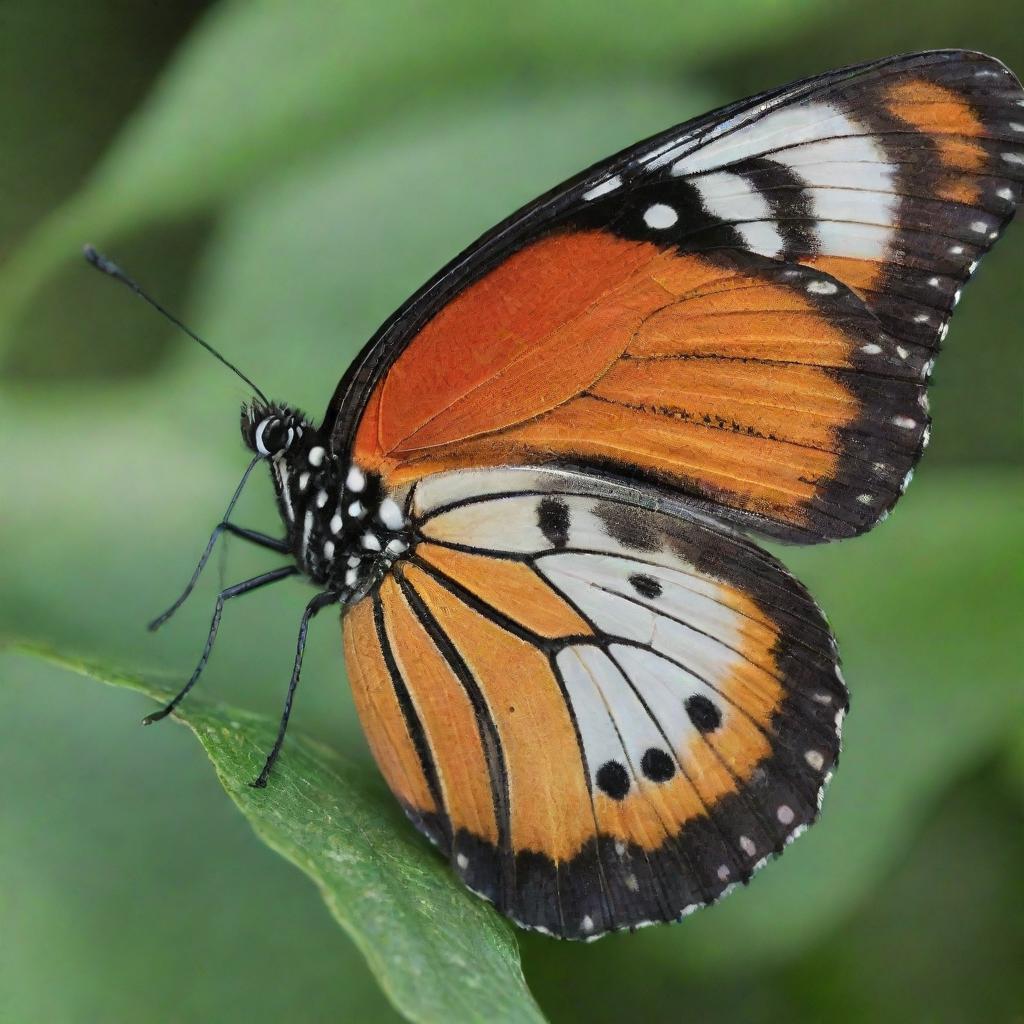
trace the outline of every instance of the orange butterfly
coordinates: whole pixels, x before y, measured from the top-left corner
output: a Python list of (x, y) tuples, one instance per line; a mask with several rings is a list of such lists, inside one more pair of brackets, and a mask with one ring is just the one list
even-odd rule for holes
[[(464, 882), (521, 925), (572, 939), (678, 918), (721, 897), (812, 823), (838, 756), (847, 695), (829, 625), (804, 588), (747, 534), (806, 544), (862, 534), (886, 516), (901, 495), (928, 439), (927, 380), (961, 288), (1009, 220), (1024, 189), (1024, 94), (1017, 79), (993, 58), (958, 50), (894, 57), (816, 77), (727, 107), (631, 147), (542, 196), (485, 235), (429, 281), (383, 325), (339, 383), (322, 425), (263, 395), (242, 409), (242, 435), (255, 456), (183, 595), (157, 625), (186, 598), (223, 530), (289, 556), (293, 562), (221, 593), (202, 660), (186, 687), (153, 721), (170, 712), (200, 676), (227, 599), (298, 573), (319, 587), (306, 610), (279, 737), (255, 786), (265, 786), (284, 737), (309, 619), (323, 607), (341, 605), (345, 654), (356, 705), (379, 767), (411, 820), (440, 848)], [(261, 460), (270, 467), (286, 535), (279, 541), (227, 521), (250, 470)], [(89, 251), (99, 268), (127, 281), (117, 267)]]

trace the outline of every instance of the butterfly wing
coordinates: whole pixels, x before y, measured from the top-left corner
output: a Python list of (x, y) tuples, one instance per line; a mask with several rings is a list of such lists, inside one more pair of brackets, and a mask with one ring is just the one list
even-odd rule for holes
[(344, 619), (346, 656), (361, 721), (388, 782), (413, 821), (441, 848), (463, 880), (518, 923), (566, 937), (591, 938), (608, 931), (672, 920), (717, 899), (812, 822), (839, 751), (839, 730), (847, 703), (831, 633), (807, 592), (771, 556), (678, 499), (569, 471), (528, 468), (452, 472), (426, 478), (412, 489), (407, 506), (418, 542), (375, 593), (349, 610)]
[(960, 288), (1014, 211), (1024, 180), (1024, 94), (1012, 74), (994, 59), (962, 50), (893, 58), (821, 76), (726, 108), (635, 146), (536, 201), (469, 248), (388, 321), (345, 377), (329, 410), (334, 447), (397, 486), (436, 472), (470, 466), (551, 463), (599, 468), (685, 492), (717, 513), (772, 536), (803, 543), (854, 535), (872, 527), (894, 505), (929, 435), (925, 384)]

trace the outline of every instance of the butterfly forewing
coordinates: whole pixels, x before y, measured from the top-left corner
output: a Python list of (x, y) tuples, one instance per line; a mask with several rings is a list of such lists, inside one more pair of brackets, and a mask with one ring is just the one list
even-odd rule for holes
[(950, 51), (899, 58), (833, 73), (725, 110), (630, 150), (531, 206), (473, 247), (386, 325), (338, 392), (354, 404), (357, 383), (366, 404), (361, 417), (341, 416), (334, 434), (361, 461), (398, 483), (457, 467), (572, 462), (677, 489), (766, 534), (801, 543), (857, 535), (891, 510), (928, 437), (926, 382), (960, 288), (1015, 209), (1024, 176), (1023, 94), (1014, 76), (990, 57)]
[(579, 939), (655, 921), (669, 921), (717, 898), (816, 817), (820, 794), (838, 754), (840, 723), (847, 704), (831, 634), (807, 593), (769, 555), (677, 502), (664, 512), (628, 489), (579, 474), (541, 470), (478, 470), (426, 478), (411, 494), (418, 544), (375, 595), (350, 611), (345, 620), (346, 647), (359, 714), (389, 783), (416, 824), (440, 845), (466, 883), (522, 924)]

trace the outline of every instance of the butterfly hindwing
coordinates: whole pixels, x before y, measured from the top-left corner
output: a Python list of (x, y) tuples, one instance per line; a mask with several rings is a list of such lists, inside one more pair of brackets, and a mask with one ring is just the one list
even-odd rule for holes
[(521, 924), (582, 939), (653, 921), (669, 921), (718, 898), (812, 821), (839, 750), (839, 726), (847, 704), (831, 633), (805, 591), (766, 553), (678, 502), (580, 473), (527, 469), (463, 471), (426, 478), (411, 491), (409, 508), (418, 541), (406, 560), (345, 618), (346, 649), (359, 714), (389, 783), (414, 821), (441, 847), (465, 882)]
[(1024, 96), (1014, 76), (990, 57), (950, 50), (897, 58), (826, 75), (721, 111), (635, 147), (531, 205), (469, 250), (383, 329), (338, 391), (357, 409), (353, 388), (365, 397), (358, 420), (342, 416), (334, 432), (359, 461), (399, 485), (431, 473), (471, 466), (557, 463), (599, 468), (684, 492), (752, 528), (789, 541), (809, 542), (862, 534), (893, 508), (928, 437), (926, 385), (958, 291), (1014, 211), (1024, 180)]

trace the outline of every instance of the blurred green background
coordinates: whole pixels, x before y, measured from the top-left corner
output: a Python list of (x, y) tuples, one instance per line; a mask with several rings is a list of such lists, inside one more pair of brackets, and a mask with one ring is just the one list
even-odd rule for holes
[[(934, 45), (981, 48), (1024, 70), (1024, 37), (1003, 0), (822, 3), (797, 2), (479, 3), (180, 2), (176, 4), (8, 0), (0, 8), (0, 196), (0, 626), (3, 632), (146, 669), (187, 673), (203, 641), (218, 570), (164, 632), (151, 638), (143, 626), (181, 587), (245, 463), (237, 430), (238, 382), (126, 293), (88, 270), (77, 256), (82, 241), (98, 242), (270, 392), (320, 414), (343, 368), (381, 320), (452, 254), (522, 202), (611, 151), (719, 103), (841, 64)], [(840, 640), (853, 703), (843, 759), (820, 824), (744, 892), (672, 929), (659, 928), (582, 947), (522, 936), (523, 968), (545, 1014), (557, 1021), (1024, 1021), (1024, 744), (1021, 399), (1024, 382), (1024, 228), (1011, 229), (969, 287), (936, 372), (933, 443), (899, 513), (869, 537), (823, 549), (782, 552), (826, 608)], [(0, 657), (0, 1019), (16, 1022), (389, 1021), (395, 1016), (360, 957), (301, 875), (258, 842), (225, 798), (193, 740), (181, 728), (138, 729), (144, 701), (9, 653)], [(229, 607), (203, 690), (243, 706), (277, 715), (306, 589), (290, 584)], [(368, 760), (344, 680), (338, 631), (324, 621), (313, 632), (294, 726)], [(252, 485), (235, 520), (273, 529), (269, 484)], [(231, 582), (266, 566), (268, 558), (234, 545), (220, 571)]]

